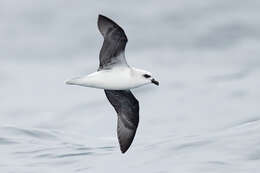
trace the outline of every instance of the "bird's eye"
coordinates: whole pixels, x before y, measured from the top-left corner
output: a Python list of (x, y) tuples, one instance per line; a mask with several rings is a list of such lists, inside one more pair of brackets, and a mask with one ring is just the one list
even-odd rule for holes
[(150, 78), (152, 76), (147, 74), (146, 74), (142, 75), (146, 78)]

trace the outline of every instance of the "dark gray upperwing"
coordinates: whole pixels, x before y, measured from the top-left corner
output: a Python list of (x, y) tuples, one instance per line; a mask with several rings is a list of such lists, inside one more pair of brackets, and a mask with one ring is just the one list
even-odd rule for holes
[(110, 19), (102, 15), (98, 15), (98, 27), (100, 32), (103, 36), (104, 37), (104, 41), (100, 52), (99, 57), (100, 62), (98, 70), (111, 68), (114, 65), (127, 65), (127, 63), (125, 59), (124, 52), (126, 45), (127, 41), (127, 37), (123, 29), (113, 21)]
[(139, 102), (131, 92), (130, 90), (105, 90), (106, 97), (107, 97), (109, 101), (112, 105), (117, 113), (118, 117), (117, 128), (117, 134), (120, 146), (121, 152), (124, 153), (127, 151), (131, 144), (133, 140), (138, 126), (139, 120)]

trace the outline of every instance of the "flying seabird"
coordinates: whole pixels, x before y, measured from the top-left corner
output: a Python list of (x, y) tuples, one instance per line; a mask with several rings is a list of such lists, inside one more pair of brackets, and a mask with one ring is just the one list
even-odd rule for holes
[(104, 39), (102, 47), (99, 56), (99, 67), (97, 71), (88, 75), (71, 79), (66, 82), (66, 84), (74, 85), (78, 85), (88, 87), (103, 89), (107, 98), (114, 108), (117, 113), (118, 118), (117, 127), (117, 135), (120, 146), (121, 152), (124, 153), (128, 150), (133, 140), (138, 126), (139, 120), (139, 102), (135, 97), (130, 90), (131, 89), (152, 83), (159, 86), (159, 82), (155, 80), (150, 72), (143, 70), (134, 68), (129, 66), (126, 61), (125, 56), (125, 48), (128, 40), (126, 35), (124, 31), (120, 26), (110, 19), (102, 15), (99, 15), (97, 24), (98, 28)]

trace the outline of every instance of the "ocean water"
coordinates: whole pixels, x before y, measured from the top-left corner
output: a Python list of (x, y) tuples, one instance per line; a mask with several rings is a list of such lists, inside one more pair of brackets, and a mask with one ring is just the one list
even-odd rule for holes
[[(189, 0), (149, 1), (123, 1), (115, 0), (109, 1), (23, 0), (0, 0), (0, 173), (39, 173), (106, 172), (199, 173), (246, 173), (260, 173), (260, 42), (259, 1), (203, 0), (193, 1)], [(124, 28), (129, 40), (126, 50), (127, 59), (130, 65), (151, 71), (160, 82), (160, 86), (147, 86), (133, 90), (140, 103), (140, 122), (134, 142), (126, 154), (121, 154), (116, 137), (116, 113), (107, 100), (102, 90), (64, 85), (66, 79), (96, 71), (98, 64), (98, 56), (102, 43), (102, 37), (97, 30), (96, 21), (99, 13), (112, 18)]]

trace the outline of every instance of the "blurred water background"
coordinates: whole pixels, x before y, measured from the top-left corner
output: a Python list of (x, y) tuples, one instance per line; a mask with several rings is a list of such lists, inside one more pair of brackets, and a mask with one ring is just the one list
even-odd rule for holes
[[(260, 55), (260, 1), (256, 0), (196, 0), (140, 1), (136, 0), (128, 1), (111, 0), (107, 1), (28, 0), (0, 0), (0, 173), (31, 173), (112, 172), (193, 173), (234, 173), (244, 172), (256, 173), (260, 172)], [(130, 65), (151, 71), (160, 81), (160, 87), (147, 86), (133, 90), (140, 103), (140, 124), (134, 141), (129, 151), (123, 156), (120, 152), (116, 136), (116, 113), (106, 99), (103, 91), (89, 88), (68, 86), (63, 83), (66, 79), (95, 71), (98, 65), (98, 56), (103, 39), (97, 29), (96, 22), (99, 13), (112, 18), (124, 28), (129, 40), (126, 51), (127, 59)]]

